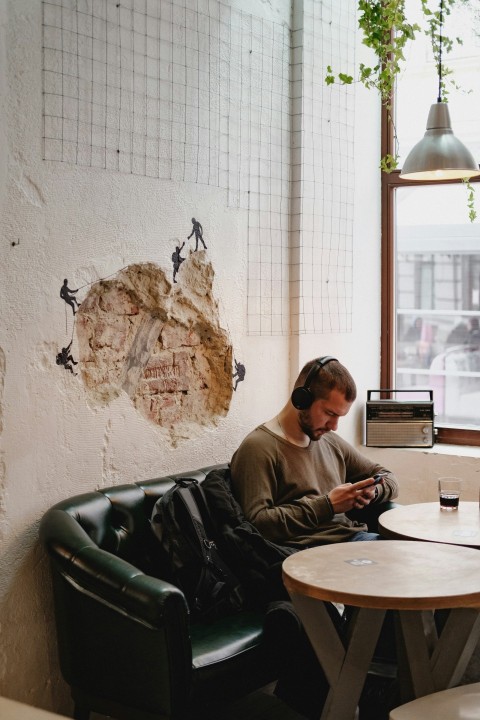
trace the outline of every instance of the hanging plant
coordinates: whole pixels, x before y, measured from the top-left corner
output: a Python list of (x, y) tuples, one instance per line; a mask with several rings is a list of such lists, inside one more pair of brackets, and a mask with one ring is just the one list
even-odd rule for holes
[[(457, 87), (452, 78), (452, 71), (443, 62), (442, 52), (449, 54), (456, 44), (463, 44), (460, 38), (451, 38), (444, 33), (444, 16), (449, 16), (456, 2), (465, 6), (470, 6), (470, 0), (443, 0), (440, 8), (431, 9), (428, 0), (419, 0), (424, 21), (423, 28), (417, 23), (410, 22), (406, 16), (405, 0), (358, 0), (358, 26), (363, 35), (362, 43), (373, 51), (377, 63), (370, 65), (360, 63), (358, 71), (358, 80), (368, 89), (376, 90), (387, 113), (388, 120), (393, 129), (394, 153), (383, 156), (380, 162), (380, 170), (389, 173), (398, 168), (398, 139), (392, 113), (392, 98), (397, 78), (402, 70), (405, 59), (404, 53), (406, 46), (420, 35), (425, 35), (429, 37), (432, 48), (434, 60), (439, 78), (439, 102), (446, 102), (449, 86)], [(354, 77), (341, 72), (335, 74), (331, 66), (327, 66), (326, 84), (331, 85), (337, 82), (341, 84), (353, 84)], [(469, 198), (469, 217), (476, 216), (472, 206), (474, 191), (472, 186), (467, 179)]]
[[(428, 0), (420, 0), (423, 15), (427, 25), (423, 28), (418, 24), (407, 21), (405, 9), (405, 0), (358, 0), (358, 26), (363, 34), (363, 43), (373, 51), (377, 60), (375, 65), (360, 64), (358, 81), (368, 89), (377, 89), (382, 104), (386, 110), (394, 131), (395, 155), (384, 156), (381, 160), (381, 169), (388, 173), (398, 167), (398, 143), (395, 127), (391, 113), (393, 93), (397, 77), (403, 69), (402, 64), (405, 60), (404, 50), (408, 43), (415, 40), (419, 34), (428, 35), (432, 45), (435, 63), (438, 71), (440, 59), (440, 33), (441, 19), (439, 10), (431, 11), (428, 5)], [(326, 84), (330, 85), (336, 82), (343, 84), (352, 84), (354, 80), (353, 76), (340, 72), (335, 76), (331, 66), (327, 66)], [(445, 52), (451, 52), (455, 41), (443, 34), (442, 41)], [(445, 15), (450, 13), (455, 0), (445, 0)], [(452, 74), (451, 70), (443, 66), (443, 78)], [(455, 42), (462, 43), (461, 39), (456, 38)], [(445, 79), (443, 85), (446, 97)], [(465, 4), (469, 0), (462, 0)]]

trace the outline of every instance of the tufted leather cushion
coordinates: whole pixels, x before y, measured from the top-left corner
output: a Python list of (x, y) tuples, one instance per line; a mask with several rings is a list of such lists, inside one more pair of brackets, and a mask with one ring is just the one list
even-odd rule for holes
[(270, 657), (263, 639), (263, 612), (246, 612), (208, 624), (190, 623), (186, 601), (180, 590), (163, 579), (156, 551), (156, 541), (149, 524), (154, 503), (174, 484), (176, 477), (192, 477), (202, 481), (213, 467), (98, 490), (62, 501), (46, 512), (41, 522), (40, 536), (51, 558), (60, 662), (63, 676), (71, 686), (76, 705), (76, 717), (87, 718), (90, 709), (121, 718), (139, 719), (182, 718), (196, 702), (210, 698), (229, 699), (271, 682), (276, 676), (275, 659)]

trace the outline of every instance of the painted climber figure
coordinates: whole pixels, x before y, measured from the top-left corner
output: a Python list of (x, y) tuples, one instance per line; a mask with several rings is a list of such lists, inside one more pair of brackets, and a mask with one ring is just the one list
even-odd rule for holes
[(199, 221), (192, 217), (191, 223), (192, 221), (192, 230), (191, 234), (187, 238), (187, 240), (191, 238), (195, 233), (195, 238), (196, 242), (195, 251), (199, 250), (198, 249), (198, 241), (201, 241), (205, 249), (208, 249), (203, 239), (203, 230), (202, 226)]
[(68, 288), (68, 279), (64, 279), (63, 285), (60, 290), (60, 297), (68, 304), (72, 307), (73, 312), (74, 316), (76, 312), (75, 304), (77, 305), (77, 309), (80, 305), (73, 295), (78, 292), (78, 289), (72, 290)]
[(176, 283), (176, 276), (180, 268), (181, 264), (185, 259), (180, 254), (186, 242), (184, 242), (180, 247), (177, 245), (173, 253), (171, 258), (173, 263), (173, 282)]
[(72, 365), (76, 365), (78, 364), (70, 353), (71, 346), (73, 341), (71, 341), (67, 347), (62, 348), (60, 352), (56, 355), (56, 365), (63, 365), (65, 369), (70, 371), (72, 374), (77, 375), (73, 370)]
[(235, 359), (235, 373), (233, 373), (232, 378), (236, 378), (235, 384), (232, 390), (236, 391), (238, 384), (244, 380), (246, 372), (246, 367)]

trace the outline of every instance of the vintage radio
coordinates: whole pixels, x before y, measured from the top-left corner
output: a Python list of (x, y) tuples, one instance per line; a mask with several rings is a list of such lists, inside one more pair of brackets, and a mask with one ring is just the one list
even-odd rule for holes
[[(379, 447), (432, 447), (434, 443), (434, 415), (433, 390), (405, 390), (381, 389), (367, 391), (366, 416), (366, 435), (365, 442), (366, 446)], [(412, 400), (411, 396), (418, 393), (429, 396), (429, 400)], [(408, 393), (410, 399), (402, 400), (396, 400), (396, 393)], [(373, 393), (383, 395), (388, 394), (390, 399), (372, 399)]]

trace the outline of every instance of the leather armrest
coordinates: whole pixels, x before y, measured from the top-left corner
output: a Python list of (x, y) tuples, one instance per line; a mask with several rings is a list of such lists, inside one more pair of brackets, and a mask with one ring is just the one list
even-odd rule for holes
[(95, 547), (89, 547), (83, 549), (71, 562), (68, 568), (64, 568), (60, 571), (66, 579), (70, 579), (85, 591), (119, 610), (155, 628), (159, 628), (172, 619), (172, 614), (184, 615), (186, 621), (188, 614), (186, 599), (180, 589), (163, 580), (147, 575), (123, 560)]
[(40, 535), (55, 568), (66, 580), (88, 594), (155, 628), (161, 627), (167, 622), (173, 622), (173, 615), (177, 615), (182, 624), (187, 622), (188, 608), (185, 597), (179, 588), (163, 580), (147, 575), (131, 564), (107, 551), (100, 549), (80, 526), (76, 520), (63, 510), (52, 508), (41, 520)]
[(83, 697), (88, 693), (97, 698), (113, 698), (122, 705), (139, 708), (161, 717), (173, 714), (173, 708), (182, 708), (189, 702), (192, 671), (192, 654), (187, 603), (181, 590), (164, 580), (145, 574), (133, 564), (98, 546), (99, 541), (113, 550), (116, 536), (102, 519), (110, 510), (109, 501), (92, 493), (82, 502), (65, 503), (50, 509), (41, 520), (40, 535), (52, 565), (59, 656), (63, 677), (72, 687), (74, 696)]

